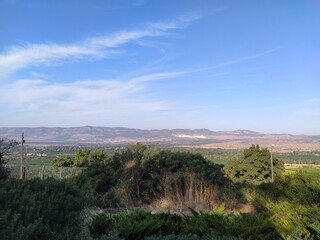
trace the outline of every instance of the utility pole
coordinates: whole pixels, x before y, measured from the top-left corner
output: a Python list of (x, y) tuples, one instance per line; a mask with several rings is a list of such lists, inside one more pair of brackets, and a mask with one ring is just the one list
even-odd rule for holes
[(271, 163), (271, 180), (273, 183), (274, 179), (273, 166), (273, 149), (275, 146), (273, 143), (271, 146), (271, 155), (270, 159)]
[(23, 153), (24, 155), (23, 150), (23, 145), (25, 142), (24, 138), (24, 134), (22, 131), (21, 138), (21, 154), (20, 169), (20, 179), (23, 179), (23, 174), (24, 176), (23, 171)]

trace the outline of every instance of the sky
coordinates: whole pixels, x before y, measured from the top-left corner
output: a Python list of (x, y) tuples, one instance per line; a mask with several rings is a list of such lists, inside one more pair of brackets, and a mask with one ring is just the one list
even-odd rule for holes
[(282, 133), (320, 135), (320, 0), (278, 0), (261, 1), (215, 0), (107, 0), (0, 0), (0, 127), (64, 127), (87, 126), (125, 127), (142, 129), (205, 128), (215, 131), (245, 129), (268, 133)]

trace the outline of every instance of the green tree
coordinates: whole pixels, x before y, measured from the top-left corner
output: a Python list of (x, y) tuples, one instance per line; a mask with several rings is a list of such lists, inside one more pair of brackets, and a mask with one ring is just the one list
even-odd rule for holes
[(102, 149), (96, 149), (92, 150), (84, 148), (85, 149), (80, 149), (76, 151), (75, 156), (74, 162), (74, 166), (79, 167), (88, 167), (92, 165), (100, 165), (109, 160), (110, 156)]
[(9, 139), (3, 138), (1, 139), (0, 140), (0, 180), (5, 179), (9, 176), (9, 171), (5, 166), (7, 163), (3, 158), (4, 154), (9, 151), (9, 149), (17, 145), (18, 143), (18, 142), (12, 139)]
[[(270, 151), (266, 148), (262, 148), (258, 145), (253, 145), (249, 148), (244, 150), (242, 157), (233, 159), (226, 165), (224, 169), (226, 174), (232, 181), (237, 182), (246, 182), (256, 184), (267, 182), (271, 180), (271, 155)], [(283, 176), (284, 171), (284, 163), (277, 158), (273, 157), (273, 173), (275, 177)]]
[(120, 178), (122, 167), (120, 161), (116, 155), (112, 157), (108, 157), (105, 161), (98, 162), (101, 164), (91, 164), (78, 175), (75, 179), (76, 185), (82, 188), (91, 193), (105, 193), (111, 189), (111, 188), (116, 186)]
[(74, 166), (79, 167), (88, 167), (90, 164), (90, 155), (91, 151), (88, 149), (84, 148), (85, 149), (80, 149), (76, 151), (75, 155)]
[(65, 156), (67, 157), (56, 157), (53, 161), (52, 159), (51, 165), (55, 167), (71, 167), (73, 165), (73, 161), (71, 157), (69, 156)]

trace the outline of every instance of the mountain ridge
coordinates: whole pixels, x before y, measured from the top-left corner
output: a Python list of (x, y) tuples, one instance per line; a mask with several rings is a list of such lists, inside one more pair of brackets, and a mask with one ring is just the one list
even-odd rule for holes
[(280, 134), (265, 134), (254, 131), (242, 129), (231, 131), (213, 131), (205, 128), (193, 129), (178, 128), (172, 129), (144, 129), (120, 127), (82, 126), (84, 127), (0, 127), (0, 137), (6, 137), (16, 139), (18, 139), (23, 131), (26, 138), (28, 138), (30, 143), (35, 142), (41, 142), (54, 143), (58, 142), (65, 143), (79, 142), (86, 143), (101, 143), (124, 142), (131, 142), (135, 141), (148, 142), (166, 142), (192, 139), (213, 140), (222, 139), (253, 138), (269, 136), (277, 137), (282, 136), (293, 137), (298, 136), (306, 138), (310, 137), (306, 135)]

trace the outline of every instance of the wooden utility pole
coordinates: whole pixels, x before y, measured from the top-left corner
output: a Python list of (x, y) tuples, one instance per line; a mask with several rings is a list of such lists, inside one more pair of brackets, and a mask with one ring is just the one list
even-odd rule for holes
[(22, 131), (21, 138), (21, 154), (20, 169), (20, 179), (23, 179), (24, 175), (23, 172), (23, 156), (24, 154), (23, 149), (23, 145), (25, 142), (24, 138), (24, 134)]
[(271, 163), (271, 180), (273, 183), (274, 179), (273, 166), (273, 149), (275, 145), (273, 143), (271, 146), (271, 155), (270, 159)]

